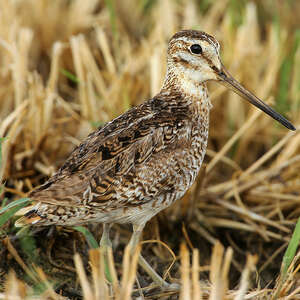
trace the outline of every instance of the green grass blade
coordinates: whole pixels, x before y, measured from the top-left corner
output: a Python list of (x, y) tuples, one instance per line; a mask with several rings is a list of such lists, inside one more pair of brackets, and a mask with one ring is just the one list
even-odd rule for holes
[(27, 205), (26, 201), (25, 203), (24, 201), (23, 203), (16, 205), (12, 208), (4, 213), (5, 214), (0, 215), (0, 227), (4, 225), (16, 212)]
[[(8, 198), (5, 197), (2, 201), (1, 206), (2, 207), (6, 206), (7, 200), (8, 202)], [(0, 186), (0, 196), (2, 194), (4, 189), (3, 186)]]
[(101, 121), (91, 121), (90, 124), (91, 124), (93, 128), (98, 129), (103, 127), (106, 123)]
[[(82, 233), (85, 237), (91, 249), (92, 248), (99, 248), (99, 244), (97, 242), (94, 237), (88, 229), (82, 226), (75, 226), (74, 229)], [(107, 255), (105, 253), (104, 256), (104, 263), (105, 267), (104, 270), (106, 278), (109, 282), (112, 282), (112, 278), (110, 273), (109, 266), (107, 259)]]
[(99, 244), (97, 242), (94, 237), (88, 229), (82, 226), (75, 226), (74, 229), (82, 233), (85, 237), (87, 241), (90, 248), (95, 248), (93, 249), (99, 248)]
[(79, 83), (80, 82), (78, 78), (73, 74), (69, 71), (65, 69), (62, 69), (59, 71), (71, 81), (75, 83)]
[(279, 86), (278, 93), (276, 97), (276, 108), (279, 112), (283, 114), (289, 111), (290, 109), (290, 104), (288, 103), (288, 99), (290, 91), (290, 84), (293, 73), (293, 69), (295, 58), (296, 53), (299, 46), (300, 40), (300, 36), (299, 32), (295, 32), (293, 44), (291, 50), (288, 54), (284, 59), (280, 68), (279, 75)]
[(142, 10), (145, 14), (149, 14), (150, 11), (155, 4), (156, 0), (143, 0), (140, 2), (139, 3), (141, 6)]
[(287, 274), (288, 269), (294, 258), (298, 247), (300, 242), (300, 216), (299, 218), (294, 231), (292, 237), (290, 241), (287, 249), (284, 255), (282, 265), (282, 269), (281, 274), (282, 278), (285, 278)]
[(300, 241), (300, 217), (299, 217), (292, 236), (287, 249), (285, 252), (282, 263), (280, 277), (278, 285), (276, 289), (276, 293), (275, 294), (272, 298), (272, 300), (278, 299), (284, 283), (286, 279), (288, 271), (289, 268), (295, 256), (297, 248), (298, 248)]
[(279, 112), (283, 114), (290, 110), (289, 109), (288, 97), (290, 89), (290, 79), (292, 75), (292, 71), (293, 61), (294, 56), (293, 55), (289, 55), (284, 59), (280, 69), (280, 73), (279, 86), (278, 94), (276, 98), (276, 108)]
[(118, 33), (116, 19), (116, 15), (113, 0), (105, 0), (105, 3), (107, 8), (109, 12), (111, 27), (112, 31), (115, 41), (119, 40), (118, 39)]
[(38, 252), (36, 244), (36, 241), (31, 231), (30, 230), (29, 226), (26, 226), (22, 236), (19, 236), (20, 245), (22, 250), (22, 251), (30, 261), (30, 264), (34, 263), (36, 264), (38, 260)]
[[(11, 202), (7, 205), (0, 209), (0, 214), (1, 214), (10, 209), (14, 207), (18, 206), (22, 204), (25, 204), (21, 207), (24, 207), (31, 202), (31, 199), (29, 198), (22, 198)], [(20, 206), (19, 210), (21, 208)]]
[(231, 24), (232, 28), (236, 28), (243, 24), (243, 23), (245, 19), (245, 9), (246, 1), (236, 0), (230, 0), (229, 2), (229, 6), (228, 10), (230, 17)]

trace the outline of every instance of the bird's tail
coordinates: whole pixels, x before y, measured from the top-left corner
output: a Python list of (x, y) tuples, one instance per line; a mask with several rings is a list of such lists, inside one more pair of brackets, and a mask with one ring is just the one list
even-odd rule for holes
[(37, 214), (38, 210), (36, 205), (31, 205), (33, 206), (26, 207), (18, 211), (16, 215), (18, 215), (23, 216), (17, 220), (14, 225), (16, 226), (14, 227), (23, 227), (28, 225), (32, 225), (37, 223), (43, 218)]

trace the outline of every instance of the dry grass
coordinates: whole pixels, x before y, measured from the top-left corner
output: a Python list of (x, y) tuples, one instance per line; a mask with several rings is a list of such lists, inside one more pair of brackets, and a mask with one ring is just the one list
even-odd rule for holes
[[(47, 179), (62, 163), (74, 146), (94, 128), (153, 95), (159, 90), (165, 72), (165, 54), (167, 41), (174, 32), (183, 28), (197, 28), (213, 34), (221, 42), (223, 61), (232, 74), (247, 87), (291, 119), (298, 129), (300, 93), (300, 34), (296, 29), (300, 10), (300, 1), (194, 1), (190, 0), (136, 1), (57, 0), (53, 1), (0, 1), (0, 137), (7, 137), (2, 144), (2, 159), (0, 177), (5, 185), (1, 199), (13, 200), (25, 196), (27, 192)], [(182, 284), (180, 294), (167, 294), (149, 287), (149, 279), (142, 273), (138, 276), (142, 289), (135, 282), (136, 261), (131, 259), (123, 248), (129, 237), (129, 228), (115, 226), (113, 236), (115, 263), (110, 255), (110, 270), (113, 275), (113, 285), (106, 282), (99, 252), (93, 249), (88, 260), (88, 247), (80, 234), (68, 229), (44, 230), (26, 239), (19, 233), (18, 239), (12, 221), (1, 228), (3, 242), (0, 248), (0, 281), (3, 293), (0, 299), (24, 299), (25, 295), (39, 299), (83, 298), (88, 299), (130, 299), (132, 294), (147, 299), (246, 299), (300, 299), (299, 280), (299, 253), (295, 258), (283, 283), (279, 284), (280, 268), (283, 254), (300, 213), (300, 132), (289, 132), (233, 94), (214, 83), (209, 86), (214, 107), (211, 114), (210, 142), (205, 165), (195, 184), (183, 199), (151, 221), (144, 238), (164, 241), (172, 250), (176, 261), (169, 272), (168, 267), (174, 258), (161, 243), (151, 242), (143, 246), (143, 253), (161, 274)], [(95, 226), (89, 228), (99, 240), (100, 234)], [(179, 247), (183, 240), (188, 246)]]

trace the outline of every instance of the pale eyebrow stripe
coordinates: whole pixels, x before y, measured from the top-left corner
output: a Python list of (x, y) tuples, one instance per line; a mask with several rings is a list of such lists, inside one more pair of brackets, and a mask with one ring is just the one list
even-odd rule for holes
[[(203, 37), (202, 41), (206, 42), (213, 45), (215, 49), (216, 49), (218, 53), (220, 48), (220, 47), (219, 43), (215, 40), (212, 39), (208, 36), (204, 36), (206, 37)], [(193, 43), (195, 44), (199, 43), (199, 39), (192, 39), (185, 37), (181, 37), (175, 40), (178, 41), (182, 41), (188, 45), (189, 43)]]
[(199, 39), (194, 39), (183, 37), (179, 37), (181, 38), (176, 39), (176, 41), (182, 41), (188, 44), (191, 43), (199, 43)]

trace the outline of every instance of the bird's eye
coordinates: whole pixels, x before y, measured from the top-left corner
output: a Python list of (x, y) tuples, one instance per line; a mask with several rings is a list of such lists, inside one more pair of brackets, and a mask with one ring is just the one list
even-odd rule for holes
[(194, 54), (201, 54), (202, 52), (202, 47), (198, 44), (193, 44), (190, 48), (191, 52)]

